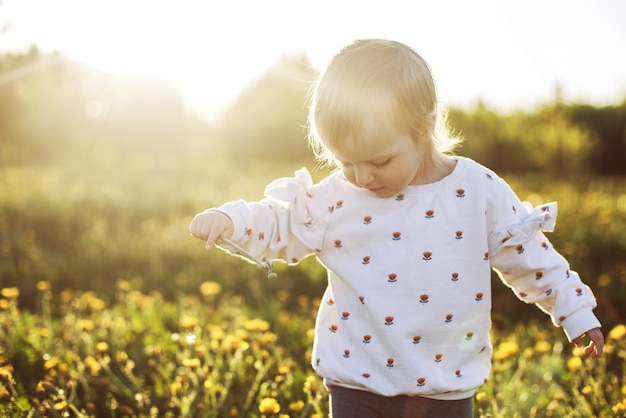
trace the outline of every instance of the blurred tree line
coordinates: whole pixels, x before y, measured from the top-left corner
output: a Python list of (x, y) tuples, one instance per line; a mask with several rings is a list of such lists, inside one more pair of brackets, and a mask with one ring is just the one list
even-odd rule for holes
[[(237, 99), (216, 121), (203, 122), (186, 109), (184, 100), (175, 87), (166, 83), (117, 77), (68, 60), (56, 54), (42, 54), (34, 47), (26, 53), (0, 55), (0, 164), (51, 163), (76, 158), (93, 163), (94, 159), (122, 167), (129, 155), (164, 159), (172, 164), (184, 164), (191, 156), (218, 154), (244, 166), (250, 159), (301, 164), (310, 164), (311, 154), (306, 145), (307, 101), (310, 87), (317, 74), (305, 56), (285, 56), (241, 93)], [(557, 100), (531, 111), (504, 113), (486, 107), (480, 101), (471, 109), (449, 108), (449, 121), (452, 128), (467, 140), (459, 152), (501, 172), (540, 172), (563, 177), (579, 174), (625, 175), (626, 168), (626, 100), (620, 104), (601, 107), (584, 104), (566, 104)]]

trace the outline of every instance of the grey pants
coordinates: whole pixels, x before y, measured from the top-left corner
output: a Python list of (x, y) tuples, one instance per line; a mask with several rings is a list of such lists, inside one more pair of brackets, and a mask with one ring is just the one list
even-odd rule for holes
[(360, 390), (354, 390), (336, 386), (330, 386), (330, 417), (335, 418), (423, 418), (427, 417), (440, 418), (473, 418), (473, 397), (459, 400), (438, 400), (415, 396), (403, 396), (387, 397)]

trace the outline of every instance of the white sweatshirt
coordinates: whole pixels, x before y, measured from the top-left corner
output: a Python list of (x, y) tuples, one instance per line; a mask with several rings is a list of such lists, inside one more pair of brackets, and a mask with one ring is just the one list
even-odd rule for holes
[(297, 170), (295, 178), (280, 179), (267, 186), (265, 199), (257, 203), (235, 201), (219, 208), (232, 219), (235, 229), (232, 239), (260, 258), (281, 259), (294, 263), (314, 253), (328, 270), (328, 285), (318, 312), (312, 365), (328, 384), (369, 391), (385, 396), (418, 395), (439, 399), (460, 399), (469, 397), (489, 378), (492, 348), (489, 338), (491, 304), (490, 271), (494, 269), (522, 301), (536, 304), (551, 315), (554, 324), (563, 327), (570, 340), (600, 325), (592, 311), (596, 305), (594, 296), (541, 232), (553, 230), (557, 207), (553, 202), (532, 210), (520, 201), (506, 183), (491, 171), (469, 159), (458, 157), (458, 163), (451, 174), (436, 183), (410, 186), (396, 196), (382, 199), (348, 182), (339, 171), (314, 186), (307, 169)]

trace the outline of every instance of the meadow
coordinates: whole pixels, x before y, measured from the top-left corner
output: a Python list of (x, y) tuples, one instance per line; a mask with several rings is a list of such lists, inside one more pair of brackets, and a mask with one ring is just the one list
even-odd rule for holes
[[(123, 155), (101, 152), (97, 160), (69, 160), (65, 164), (0, 166), (0, 413), (10, 417), (320, 417), (328, 415), (327, 393), (309, 365), (315, 315), (325, 283), (325, 272), (313, 259), (306, 259), (298, 266), (276, 265), (278, 280), (268, 281), (260, 269), (217, 250), (209, 252), (186, 231), (192, 216), (204, 208), (242, 197), (260, 199), (264, 185), (277, 176), (289, 176), (298, 166), (253, 164), (235, 168), (214, 151), (185, 156), (184, 163), (159, 157), (157, 164), (148, 153), (125, 160)], [(560, 204), (556, 231), (549, 237), (596, 292), (607, 341), (604, 357), (594, 362), (581, 355), (536, 307), (524, 305), (494, 278), (494, 365), (491, 379), (479, 389), (474, 398), (476, 417), (610, 417), (626, 415), (626, 326), (624, 320), (626, 293), (626, 179), (593, 177), (546, 182), (537, 175), (507, 177), (520, 196), (534, 204), (555, 200)]]

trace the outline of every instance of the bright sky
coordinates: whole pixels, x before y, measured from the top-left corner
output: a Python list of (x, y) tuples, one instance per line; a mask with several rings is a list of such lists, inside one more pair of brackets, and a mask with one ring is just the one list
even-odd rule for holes
[(410, 1), (330, 0), (37, 0), (0, 0), (0, 26), (9, 24), (0, 38), (0, 52), (24, 51), (33, 43), (44, 51), (58, 50), (69, 57), (111, 71), (176, 82), (191, 104), (213, 111), (223, 108), (244, 87), (269, 67), (283, 54), (305, 52), (316, 68), (320, 68), (344, 45), (355, 39), (376, 37), (396, 39), (412, 46), (430, 63), (438, 83), (441, 100), (450, 105), (474, 104), (479, 96), (489, 105), (508, 109), (528, 106), (552, 100), (557, 82), (561, 85), (564, 98), (601, 105), (619, 102), (626, 97), (626, 1), (620, 0), (414, 0)]

